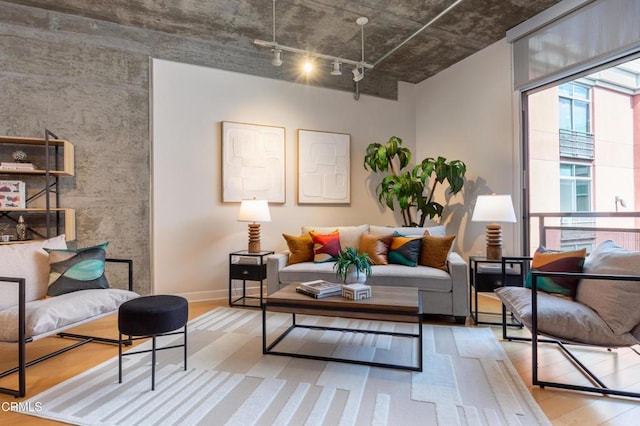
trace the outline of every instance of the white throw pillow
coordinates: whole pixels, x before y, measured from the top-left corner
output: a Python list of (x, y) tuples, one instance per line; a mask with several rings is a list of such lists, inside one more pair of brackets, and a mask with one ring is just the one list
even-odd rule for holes
[[(49, 254), (42, 248), (66, 249), (67, 247), (64, 234), (48, 240), (19, 244), (0, 245), (0, 277), (25, 278), (26, 298), (27, 302), (44, 298), (47, 292), (49, 276)], [(0, 282), (0, 310), (18, 304), (18, 287), (16, 283), (8, 282)]]
[[(595, 310), (614, 332), (619, 335), (630, 331), (640, 323), (640, 281), (587, 280), (583, 279), (578, 286), (576, 300)], [(584, 265), (584, 272), (592, 274), (640, 275), (640, 252), (630, 251), (618, 246), (610, 240), (601, 243), (586, 259)]]

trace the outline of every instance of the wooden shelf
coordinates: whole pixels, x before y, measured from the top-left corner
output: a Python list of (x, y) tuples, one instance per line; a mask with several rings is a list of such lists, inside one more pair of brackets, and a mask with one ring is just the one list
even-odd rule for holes
[[(50, 170), (50, 174), (62, 176), (74, 176), (75, 172), (74, 147), (71, 143), (66, 140), (60, 139), (50, 139), (49, 142), (50, 147), (60, 147), (63, 151), (63, 160), (62, 169), (58, 170)], [(45, 146), (46, 142), (45, 138), (33, 138), (4, 136), (0, 136), (0, 144), (9, 145), (22, 145)], [(0, 169), (0, 174), (46, 175), (46, 170), (8, 170)]]
[[(65, 239), (68, 241), (72, 241), (76, 239), (76, 218), (75, 209), (67, 208), (50, 208), (49, 213), (62, 213), (63, 215)], [(42, 208), (25, 208), (23, 209), (0, 209), (0, 213), (9, 212), (9, 213), (42, 214), (46, 214), (48, 209)], [(30, 240), (26, 241), (13, 241), (6, 243), (0, 242), (0, 244), (7, 244), (29, 242), (35, 240)]]
[[(56, 235), (60, 232), (65, 234), (66, 240), (71, 241), (76, 240), (76, 214), (74, 209), (60, 207), (60, 200), (58, 191), (59, 179), (62, 177), (75, 175), (75, 156), (73, 144), (64, 139), (57, 139), (49, 130), (45, 130), (45, 134), (48, 139), (43, 138), (8, 136), (0, 136), (0, 151), (2, 155), (2, 161), (11, 162), (11, 152), (17, 150), (24, 150), (30, 158), (34, 158), (37, 165), (44, 169), (28, 170), (0, 169), (1, 180), (8, 180), (7, 177), (23, 180), (28, 176), (39, 177), (27, 180), (32, 192), (30, 199), (27, 193), (26, 208), (8, 208), (0, 209), (0, 217), (11, 223), (17, 221), (18, 215), (24, 215), (27, 224), (33, 224), (32, 232), (38, 231), (36, 235)], [(50, 199), (52, 207), (48, 209), (43, 207), (30, 207), (30, 205), (43, 205), (42, 201), (34, 204), (33, 200), (41, 197)], [(32, 241), (38, 241), (36, 240), (0, 242), (0, 244), (17, 244)]]

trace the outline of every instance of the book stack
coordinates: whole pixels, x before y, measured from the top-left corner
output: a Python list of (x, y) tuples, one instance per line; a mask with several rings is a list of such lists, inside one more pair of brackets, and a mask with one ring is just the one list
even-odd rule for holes
[(297, 292), (308, 296), (313, 297), (318, 299), (342, 294), (342, 284), (333, 283), (322, 280), (316, 280), (314, 281), (304, 282), (299, 285), (296, 289)]
[(36, 166), (32, 163), (10, 162), (0, 162), (0, 170), (18, 170), (23, 171), (36, 170)]

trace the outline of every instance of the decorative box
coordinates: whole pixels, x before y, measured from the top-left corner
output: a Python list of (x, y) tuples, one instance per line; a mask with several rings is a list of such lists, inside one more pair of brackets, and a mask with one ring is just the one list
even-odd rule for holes
[(342, 285), (342, 296), (347, 299), (354, 300), (363, 300), (371, 298), (372, 292), (370, 286), (363, 284), (353, 284), (349, 285)]

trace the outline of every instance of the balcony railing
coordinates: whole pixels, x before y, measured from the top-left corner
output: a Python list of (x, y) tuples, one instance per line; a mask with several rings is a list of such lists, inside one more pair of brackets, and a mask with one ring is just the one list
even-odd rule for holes
[(592, 160), (594, 159), (594, 135), (591, 133), (567, 130), (559, 129), (559, 136), (560, 156), (572, 158)]
[(607, 240), (613, 240), (616, 244), (629, 250), (640, 251), (640, 212), (585, 212), (559, 213), (530, 213), (530, 236), (529, 247), (532, 252), (540, 245), (550, 249), (558, 250), (569, 247), (587, 247), (588, 251), (596, 246), (601, 242)]

